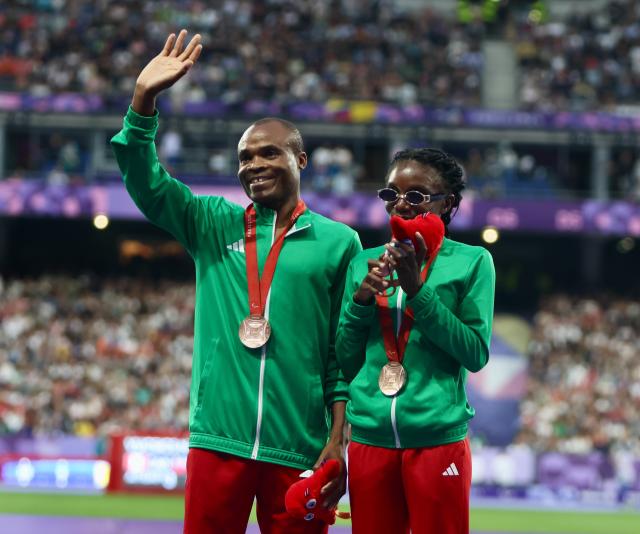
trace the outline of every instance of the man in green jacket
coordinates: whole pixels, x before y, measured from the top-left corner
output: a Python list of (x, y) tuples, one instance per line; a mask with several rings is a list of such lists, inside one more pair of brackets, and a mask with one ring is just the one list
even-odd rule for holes
[[(197, 59), (202, 48), (198, 34), (184, 47), (186, 31), (168, 37), (164, 49), (141, 71), (123, 129), (111, 140), (127, 189), (135, 203), (150, 221), (173, 234), (192, 256), (196, 270), (196, 298), (193, 365), (190, 404), (190, 449), (187, 465), (185, 533), (244, 532), (255, 497), (261, 532), (325, 532), (327, 526), (317, 521), (294, 520), (285, 514), (284, 493), (302, 472), (330, 458), (344, 459), (342, 450), (346, 385), (336, 365), (334, 342), (347, 267), (352, 257), (362, 249), (356, 233), (346, 226), (309, 211), (300, 198), (300, 171), (308, 163), (300, 134), (293, 124), (279, 119), (263, 119), (249, 126), (238, 143), (239, 181), (253, 203), (245, 209), (220, 197), (194, 195), (188, 187), (171, 177), (158, 162), (154, 140), (158, 124), (155, 97), (187, 73)], [(325, 501), (332, 508), (344, 492), (344, 472), (324, 489)]]

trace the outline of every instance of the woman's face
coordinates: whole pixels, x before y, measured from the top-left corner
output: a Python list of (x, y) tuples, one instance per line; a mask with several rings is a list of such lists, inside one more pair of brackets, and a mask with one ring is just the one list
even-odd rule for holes
[[(437, 172), (432, 168), (413, 160), (400, 160), (388, 176), (387, 186), (401, 194), (405, 194), (409, 191), (417, 191), (426, 195), (448, 194), (445, 182)], [(429, 202), (426, 201), (418, 205), (410, 204), (403, 196), (392, 202), (386, 202), (386, 209), (390, 215), (396, 215), (406, 219), (410, 219), (427, 212), (431, 212), (439, 216), (451, 209), (453, 197), (450, 193), (447, 197), (442, 199)]]

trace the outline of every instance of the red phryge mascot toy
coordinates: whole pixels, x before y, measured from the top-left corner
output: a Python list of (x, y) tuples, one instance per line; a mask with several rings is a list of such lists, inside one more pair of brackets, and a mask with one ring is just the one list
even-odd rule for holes
[(404, 219), (395, 215), (390, 217), (390, 223), (392, 231), (392, 235), (396, 240), (407, 243), (411, 242), (416, 250), (418, 249), (418, 242), (415, 236), (417, 231), (421, 234), (427, 246), (427, 253), (429, 257), (434, 257), (441, 245), (445, 234), (445, 228), (441, 218), (433, 213), (428, 212), (411, 219)]
[(312, 475), (293, 484), (288, 490), (285, 496), (285, 506), (287, 511), (291, 516), (304, 519), (310, 521), (315, 519), (323, 521), (330, 525), (334, 524), (336, 516), (344, 518), (350, 517), (350, 514), (336, 511), (336, 509), (329, 509), (322, 505), (323, 497), (320, 490), (340, 473), (340, 463), (334, 459), (330, 459), (323, 463)]
[[(438, 253), (445, 235), (445, 228), (441, 218), (433, 213), (428, 212), (419, 215), (412, 219), (404, 219), (398, 216), (391, 216), (390, 221), (392, 232), (392, 237), (397, 241), (412, 245), (417, 252), (418, 248), (418, 241), (415, 235), (417, 231), (421, 234), (425, 242), (427, 249), (427, 260), (426, 271), (428, 269)], [(385, 265), (381, 270), (383, 276), (394, 275), (390, 272), (389, 265)], [(395, 284), (390, 292), (386, 295), (389, 296), (395, 293)]]

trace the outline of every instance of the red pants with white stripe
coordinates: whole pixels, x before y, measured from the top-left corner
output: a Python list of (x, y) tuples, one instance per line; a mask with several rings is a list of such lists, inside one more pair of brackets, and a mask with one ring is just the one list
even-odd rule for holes
[(307, 521), (291, 518), (285, 510), (284, 497), (287, 489), (298, 480), (302, 470), (260, 461), (251, 460), (227, 454), (195, 448), (190, 448), (187, 460), (187, 477), (186, 481), (184, 534), (245, 534), (254, 499), (257, 499), (257, 517), (261, 533), (266, 534), (325, 534), (328, 529), (326, 524), (318, 520)]
[(455, 443), (440, 446), (409, 449), (393, 449), (370, 446), (353, 442), (349, 444), (348, 459), (349, 494), (354, 534), (404, 534), (411, 530), (411, 534), (469, 534), (469, 499), (472, 467), (469, 443), (466, 439)]

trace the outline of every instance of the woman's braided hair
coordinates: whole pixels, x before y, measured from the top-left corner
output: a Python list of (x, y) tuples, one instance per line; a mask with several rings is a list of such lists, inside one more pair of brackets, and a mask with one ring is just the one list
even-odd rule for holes
[(464, 171), (460, 164), (449, 154), (441, 150), (433, 148), (412, 148), (399, 151), (394, 155), (389, 168), (389, 172), (401, 161), (406, 161), (411, 160), (433, 169), (437, 172), (444, 182), (447, 190), (454, 197), (451, 209), (441, 215), (443, 222), (448, 234), (448, 226), (452, 218), (456, 213), (462, 198), (462, 191), (466, 185), (464, 178)]

